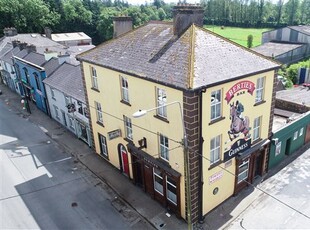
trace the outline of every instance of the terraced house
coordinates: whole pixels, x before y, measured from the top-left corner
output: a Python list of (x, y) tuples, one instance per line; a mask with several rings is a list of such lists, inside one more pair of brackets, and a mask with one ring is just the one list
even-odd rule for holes
[(275, 62), (202, 28), (203, 22), (203, 9), (196, 5), (176, 5), (173, 11), (174, 17), (173, 23), (152, 21), (143, 26), (127, 32), (82, 54), (77, 58), (82, 62), (85, 90), (90, 113), (90, 122), (94, 148), (97, 153), (116, 167), (130, 180), (159, 202), (182, 218), (195, 222), (224, 201), (266, 172), (268, 153), (268, 144), (271, 131), (274, 103), (274, 86), (275, 72), (280, 66)]

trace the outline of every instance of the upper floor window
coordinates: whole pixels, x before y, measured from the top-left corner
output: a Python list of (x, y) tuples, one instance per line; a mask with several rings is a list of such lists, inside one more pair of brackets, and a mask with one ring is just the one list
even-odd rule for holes
[(167, 109), (165, 105), (166, 105), (167, 101), (167, 95), (165, 90), (163, 89), (157, 88), (157, 106), (155, 106), (160, 108), (157, 108), (157, 115), (161, 117), (167, 118)]
[(55, 91), (52, 87), (51, 90), (51, 95), (54, 100), (56, 100), (55, 95)]
[(254, 141), (260, 138), (261, 124), (261, 117), (258, 117), (254, 119), (253, 132), (253, 141)]
[(165, 136), (161, 134), (159, 135), (160, 143), (160, 154), (161, 158), (168, 161), (169, 159), (169, 146), (168, 137)]
[(37, 73), (34, 73), (35, 80), (37, 89), (41, 91), (41, 86), (39, 77)]
[(222, 113), (221, 102), (221, 90), (216, 90), (211, 93), (211, 120), (214, 120), (220, 117), (221, 117)]
[(30, 76), (27, 69), (25, 68), (23, 68), (26, 79), (26, 83), (29, 84), (30, 84)]
[(92, 84), (92, 88), (97, 89), (98, 89), (98, 85), (97, 76), (96, 69), (93, 67), (91, 67), (91, 74)]
[(77, 101), (77, 106), (78, 104), (77, 108), (78, 106), (78, 112), (82, 115), (83, 115), (83, 111), (82, 102), (81, 101)]
[(264, 87), (265, 77), (262, 77), (257, 79), (256, 92), (255, 103), (257, 103), (263, 101), (264, 97)]
[(65, 104), (68, 105), (70, 104), (70, 101), (69, 96), (65, 96)]
[(121, 77), (121, 92), (122, 100), (129, 103), (129, 95), (128, 86), (128, 82), (127, 78), (121, 76), (120, 79)]
[(221, 136), (219, 135), (211, 139), (210, 144), (210, 163), (211, 165), (219, 161), (220, 161), (220, 152)]
[(95, 102), (95, 106), (97, 115), (97, 122), (101, 123), (102, 124), (103, 124), (103, 120), (102, 111), (101, 104), (97, 102)]
[(60, 119), (59, 114), (59, 110), (57, 106), (53, 105), (54, 106), (55, 114), (56, 118), (59, 119)]
[(124, 121), (125, 131), (126, 138), (131, 139), (129, 140), (133, 140), (132, 130), (132, 126), (131, 119), (125, 116), (123, 116)]

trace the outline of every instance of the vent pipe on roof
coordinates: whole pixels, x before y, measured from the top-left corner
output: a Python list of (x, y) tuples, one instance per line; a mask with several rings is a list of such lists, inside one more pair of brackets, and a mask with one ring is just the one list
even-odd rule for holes
[(119, 16), (117, 17), (113, 17), (113, 27), (114, 31), (113, 34), (113, 38), (119, 37), (121, 35), (132, 30), (133, 26), (132, 22), (132, 18), (128, 16)]
[(199, 26), (203, 27), (203, 22), (204, 12), (203, 8), (199, 5), (183, 3), (178, 3), (178, 5), (174, 6), (173, 11), (172, 9), (173, 15), (173, 21), (174, 35), (180, 35), (190, 26), (194, 23)]
[(17, 29), (13, 27), (9, 28), (4, 28), (3, 33), (4, 31), (4, 35), (8, 37), (17, 35), (18, 33), (17, 34)]
[(44, 30), (45, 36), (50, 39), (52, 39), (51, 34), (52, 34), (52, 30), (48, 27), (45, 27)]

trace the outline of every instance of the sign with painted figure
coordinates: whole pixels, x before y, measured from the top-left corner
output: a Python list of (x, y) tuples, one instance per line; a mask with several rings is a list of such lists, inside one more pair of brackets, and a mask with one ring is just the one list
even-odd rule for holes
[(248, 104), (243, 101), (249, 98), (244, 96), (245, 94), (249, 94), (253, 96), (253, 93), (255, 89), (255, 84), (250, 81), (246, 80), (244, 81), (240, 81), (235, 84), (231, 87), (229, 89), (226, 93), (225, 99), (229, 107), (229, 113), (230, 124), (228, 130), (228, 136), (229, 140), (224, 143), (229, 145), (224, 149), (227, 150), (224, 154), (224, 162), (228, 161), (234, 157), (239, 153), (243, 152), (251, 147), (250, 120), (249, 116), (246, 116), (248, 108), (243, 104)]

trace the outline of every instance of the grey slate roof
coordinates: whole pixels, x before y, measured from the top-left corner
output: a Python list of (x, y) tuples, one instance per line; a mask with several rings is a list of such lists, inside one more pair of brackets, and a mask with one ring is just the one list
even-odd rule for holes
[(268, 42), (258, 46), (251, 49), (263, 55), (270, 57), (274, 56), (275, 57), (288, 52), (295, 49), (303, 46), (303, 44), (294, 44), (282, 43), (272, 42)]
[(290, 89), (284, 90), (283, 90), (276, 92), (276, 99), (278, 99), (291, 102), (302, 105), (304, 104), (305, 106), (310, 107), (310, 91), (307, 87), (301, 86)]
[(198, 27), (194, 25), (190, 27), (179, 37), (173, 35), (173, 23), (151, 22), (145, 25), (114, 39), (100, 45), (93, 49), (78, 56), (79, 60), (88, 62), (153, 81), (184, 89), (195, 89), (208, 86), (244, 76), (250, 74), (278, 68), (279, 64), (266, 58), (261, 55), (240, 46), (207, 30)]
[(27, 54), (28, 56), (28, 51), (25, 49), (22, 50), (15, 55), (13, 55), (20, 58), (24, 58)]
[(59, 60), (56, 58), (54, 57), (52, 58), (43, 64), (42, 67), (44, 67), (46, 73), (46, 77), (49, 77), (52, 73), (53, 72), (59, 67), (60, 67)]
[(44, 55), (34, 52), (31, 52), (23, 58), (25, 60), (32, 63), (37, 65), (40, 66), (44, 63), (46, 62)]
[(294, 30), (298, 31), (307, 35), (310, 36), (310, 25), (301, 25), (297, 26), (287, 26), (290, 28)]
[(4, 56), (6, 53), (7, 55), (7, 52), (11, 51), (13, 49), (13, 45), (10, 43), (9, 43), (5, 44), (5, 45), (0, 51), (0, 58)]
[(82, 81), (82, 76), (81, 69), (80, 65), (74, 65), (64, 62), (59, 68), (52, 73), (49, 77), (44, 79), (43, 82), (48, 85), (64, 93), (65, 94), (70, 96), (84, 103), (85, 103), (85, 94)]

